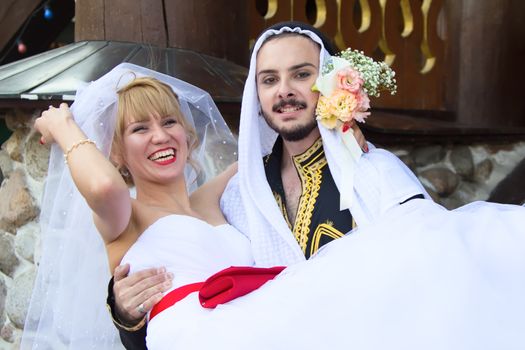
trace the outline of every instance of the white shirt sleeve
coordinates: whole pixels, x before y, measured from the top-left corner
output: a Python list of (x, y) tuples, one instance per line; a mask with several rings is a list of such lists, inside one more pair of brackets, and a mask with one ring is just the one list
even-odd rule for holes
[(427, 192), (417, 178), (407, 166), (398, 158), (394, 154), (382, 149), (375, 148), (363, 155), (358, 164), (355, 175), (354, 184), (356, 196), (356, 200), (351, 210), (361, 218), (366, 218), (365, 223), (373, 221), (393, 207), (399, 205), (412, 197), (422, 194), (425, 198), (429, 199), (430, 197)]
[(229, 181), (220, 199), (220, 207), (227, 221), (239, 231), (249, 238), (248, 231), (247, 219), (244, 207), (243, 207), (240, 193), (239, 182), (239, 177), (237, 172)]

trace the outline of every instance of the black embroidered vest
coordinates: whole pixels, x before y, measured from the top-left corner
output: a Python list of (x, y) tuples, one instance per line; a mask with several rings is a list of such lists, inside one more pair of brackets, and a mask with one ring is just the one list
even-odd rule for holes
[(286, 209), (286, 200), (281, 175), (281, 169), (283, 146), (282, 138), (278, 137), (271, 154), (264, 159), (266, 176), (278, 204), (287, 222), (307, 259), (323, 245), (337, 238), (341, 237), (355, 226), (352, 216), (348, 210), (339, 211), (340, 194), (335, 184), (329, 169), (320, 137), (306, 152), (293, 157), (294, 164), (302, 183), (302, 193), (300, 198), (294, 228), (291, 224)]

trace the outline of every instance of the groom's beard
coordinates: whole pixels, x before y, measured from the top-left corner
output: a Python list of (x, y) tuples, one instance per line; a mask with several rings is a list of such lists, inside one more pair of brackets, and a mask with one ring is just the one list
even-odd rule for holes
[[(303, 124), (299, 124), (288, 127), (279, 126), (274, 123), (272, 119), (265, 114), (263, 110), (261, 112), (265, 120), (270, 127), (272, 129), (280, 135), (284, 140), (293, 142), (294, 141), (299, 141), (305, 138), (317, 127), (317, 123), (314, 116)], [(293, 102), (306, 108), (306, 104), (303, 102), (297, 102), (294, 99)], [(292, 101), (287, 101), (287, 105), (293, 105)], [(273, 107), (274, 112), (278, 107), (277, 105)]]

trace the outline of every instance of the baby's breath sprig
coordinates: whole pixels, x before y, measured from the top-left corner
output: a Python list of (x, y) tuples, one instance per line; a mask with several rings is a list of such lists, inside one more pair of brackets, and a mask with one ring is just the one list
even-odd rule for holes
[[(387, 90), (393, 95), (397, 92), (397, 88), (395, 76), (395, 72), (384, 62), (375, 62), (372, 58), (367, 56), (361, 51), (348, 48), (337, 55), (348, 61), (354, 69), (361, 73), (363, 80), (363, 88), (369, 96), (379, 97), (381, 91)], [(334, 68), (330, 63), (324, 67), (329, 71)]]
[(392, 94), (396, 93), (396, 87), (395, 73), (383, 62), (375, 62), (372, 58), (365, 56), (362, 51), (348, 49), (343, 51), (337, 56), (331, 56), (324, 64), (321, 73), (317, 78), (312, 90), (321, 92), (319, 98), (316, 109), (316, 117), (323, 126), (329, 129), (339, 128), (344, 135), (353, 121), (362, 122), (371, 114), (369, 96), (378, 97), (383, 90), (389, 90)]

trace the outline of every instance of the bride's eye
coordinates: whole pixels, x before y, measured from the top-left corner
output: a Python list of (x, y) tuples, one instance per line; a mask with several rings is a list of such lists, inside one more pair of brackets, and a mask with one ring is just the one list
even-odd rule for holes
[(174, 118), (166, 118), (163, 123), (164, 126), (170, 127), (176, 124), (177, 124), (177, 120)]
[(143, 125), (137, 125), (132, 128), (132, 133), (136, 133), (145, 131), (148, 129)]

